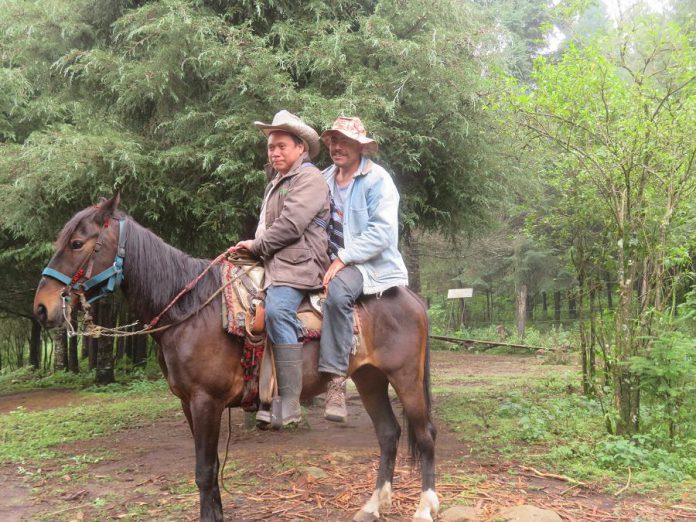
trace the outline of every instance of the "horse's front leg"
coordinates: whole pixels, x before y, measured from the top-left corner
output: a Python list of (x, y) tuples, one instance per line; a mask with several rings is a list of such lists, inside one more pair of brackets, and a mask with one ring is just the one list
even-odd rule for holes
[(222, 411), (225, 404), (208, 396), (197, 396), (190, 404), (190, 408), (194, 441), (195, 445), (196, 465), (195, 478), (199, 490), (200, 502), (200, 520), (206, 522), (220, 522), (224, 519), (218, 481), (219, 461), (217, 452)]

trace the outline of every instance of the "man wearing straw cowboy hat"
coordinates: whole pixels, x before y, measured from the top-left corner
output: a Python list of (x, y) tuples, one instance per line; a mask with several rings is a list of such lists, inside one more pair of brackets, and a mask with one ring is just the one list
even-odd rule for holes
[[(235, 246), (249, 251), (264, 262), (266, 298), (265, 305), (267, 332), (273, 348), (279, 394), (281, 398), (282, 422), (283, 426), (301, 421), (301, 411), (299, 399), (302, 386), (302, 328), (296, 312), (304, 296), (308, 291), (322, 288), (324, 273), (330, 262), (327, 250), (327, 235), (323, 227), (330, 215), (329, 189), (323, 179), (321, 173), (309, 160), (319, 152), (320, 147), (318, 134), (298, 117), (283, 109), (276, 114), (270, 124), (259, 122), (254, 123), (267, 138), (269, 184), (265, 192), (255, 239), (240, 242)], [(270, 422), (269, 412), (259, 411), (257, 420)]]
[(367, 136), (361, 120), (356, 117), (340, 117), (320, 137), (329, 150), (333, 164), (323, 173), (332, 195), (334, 204), (332, 219), (335, 229), (330, 233), (329, 244), (333, 261), (323, 279), (327, 295), (323, 310), (324, 315), (320, 343), (319, 371), (331, 376), (326, 400), (325, 419), (343, 423), (346, 419), (345, 382), (353, 339), (353, 305), (360, 295), (379, 295), (390, 287), (408, 285), (407, 270), (398, 248), (398, 212), (399, 194), (389, 172), (365, 156), (378, 150), (377, 142)]

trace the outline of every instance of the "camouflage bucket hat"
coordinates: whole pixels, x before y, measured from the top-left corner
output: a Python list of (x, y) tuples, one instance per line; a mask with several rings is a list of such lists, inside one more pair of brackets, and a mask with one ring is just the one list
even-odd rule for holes
[(363, 146), (363, 153), (367, 154), (376, 152), (378, 149), (378, 145), (376, 141), (367, 137), (365, 128), (358, 117), (339, 117), (334, 122), (331, 129), (324, 131), (321, 136), (322, 141), (328, 146), (330, 138), (333, 134), (338, 134), (358, 142)]

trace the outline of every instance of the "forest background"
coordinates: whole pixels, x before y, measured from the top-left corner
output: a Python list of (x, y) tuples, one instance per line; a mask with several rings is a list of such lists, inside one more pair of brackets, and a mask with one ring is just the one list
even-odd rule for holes
[[(578, 383), (622, 455), (645, 448), (682, 455), (665, 473), (695, 477), (696, 329), (694, 161), (696, 154), (696, 5), (693, 0), (674, 0), (656, 7), (638, 3), (612, 18), (604, 5), (582, 0), (560, 1), (351, 0), (294, 2), (280, 0), (204, 1), (1, 0), (0, 5), (0, 248), (0, 376), (11, 380), (50, 375), (55, 383), (75, 372), (109, 383), (118, 369), (131, 375), (153, 355), (146, 341), (83, 342), (44, 332), (32, 316), (32, 295), (61, 225), (76, 211), (120, 190), (124, 210), (172, 244), (198, 257), (212, 257), (253, 232), (264, 184), (264, 141), (251, 122), (270, 119), (280, 107), (293, 111), (321, 131), (339, 115), (359, 115), (381, 146), (377, 160), (391, 171), (401, 194), (401, 240), (413, 287), (429, 302), (433, 331), (492, 339), (508, 335), (580, 358)], [(130, 323), (126, 306), (116, 299), (99, 312), (106, 321)], [(475, 296), (464, 304), (446, 300), (447, 288), (473, 287)], [(317, 164), (330, 163), (324, 151)]]

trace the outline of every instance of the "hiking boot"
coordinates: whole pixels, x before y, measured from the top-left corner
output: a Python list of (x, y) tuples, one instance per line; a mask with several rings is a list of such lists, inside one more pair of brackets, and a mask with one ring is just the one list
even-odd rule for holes
[(325, 409), (324, 418), (330, 421), (337, 422), (345, 422), (347, 417), (347, 413), (345, 395), (345, 377), (339, 376), (333, 376), (329, 384), (326, 396)]

